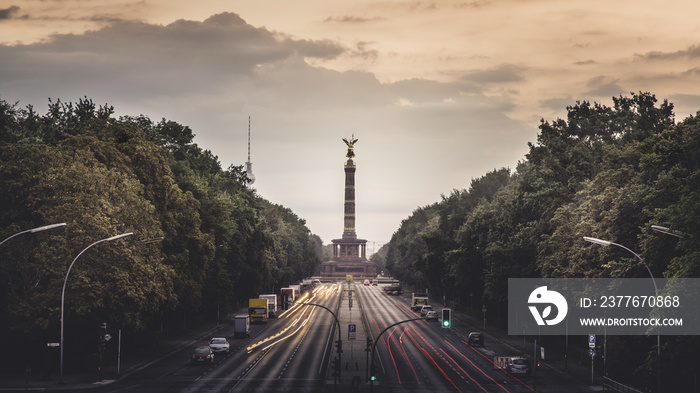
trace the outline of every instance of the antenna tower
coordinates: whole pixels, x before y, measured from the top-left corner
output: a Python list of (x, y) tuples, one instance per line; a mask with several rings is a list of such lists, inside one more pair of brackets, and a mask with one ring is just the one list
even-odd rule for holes
[(255, 181), (255, 177), (252, 171), (252, 163), (250, 157), (250, 134), (251, 136), (250, 129), (250, 115), (248, 118), (248, 160), (246, 163), (246, 175), (249, 179), (248, 186), (252, 186), (252, 185)]

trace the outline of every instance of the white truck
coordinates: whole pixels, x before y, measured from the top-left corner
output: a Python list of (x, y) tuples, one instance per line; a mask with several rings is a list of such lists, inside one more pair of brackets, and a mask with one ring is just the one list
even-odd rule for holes
[(412, 295), (411, 307), (412, 311), (421, 311), (422, 307), (428, 305), (428, 294), (426, 293), (417, 293), (413, 292)]
[(234, 337), (238, 338), (243, 337), (250, 337), (249, 327), (250, 325), (250, 319), (248, 314), (238, 314), (234, 316)]
[(263, 294), (258, 296), (261, 299), (268, 299), (268, 318), (276, 318), (277, 308), (277, 295), (275, 294)]

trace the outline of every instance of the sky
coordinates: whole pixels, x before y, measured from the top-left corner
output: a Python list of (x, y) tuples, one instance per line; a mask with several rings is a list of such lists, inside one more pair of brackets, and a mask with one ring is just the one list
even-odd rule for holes
[(415, 209), (435, 203), (455, 190), (468, 189), (471, 181), (499, 168), (515, 169), (537, 138), (539, 122), (566, 118), (566, 107), (583, 100), (612, 106), (612, 97), (647, 91), (674, 104), (677, 122), (700, 110), (700, 3), (696, 0), (590, 0), (583, 3), (559, 0), (464, 0), (416, 1), (327, 0), (0, 0), (0, 99), (46, 114), (49, 99), (73, 103), (84, 97), (115, 107), (115, 115), (144, 115), (157, 122), (164, 118), (192, 128), (197, 145), (217, 156), (223, 168), (246, 163), (249, 117), (251, 134), (251, 158), (257, 194), (272, 202), (290, 208), (326, 245), (343, 234), (344, 165), (347, 147), (341, 138), (355, 137), (357, 237), (368, 240), (368, 254), (380, 249)]

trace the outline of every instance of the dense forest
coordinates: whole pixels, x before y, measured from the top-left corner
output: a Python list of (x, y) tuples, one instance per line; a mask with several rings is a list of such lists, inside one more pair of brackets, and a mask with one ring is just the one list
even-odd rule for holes
[[(243, 168), (235, 165), (223, 170), (216, 156), (194, 144), (194, 133), (189, 127), (164, 119), (157, 123), (144, 116), (114, 117), (114, 107), (96, 104), (87, 97), (75, 103), (49, 100), (47, 114), (40, 115), (32, 108), (0, 100), (0, 241), (28, 229), (56, 223), (67, 223), (58, 229), (19, 236), (0, 246), (0, 345), (5, 353), (21, 354), (22, 358), (2, 357), (3, 370), (31, 368), (39, 372), (47, 342), (59, 342), (61, 293), (69, 264), (76, 259), (66, 286), (65, 329), (67, 371), (90, 368), (103, 322), (112, 334), (122, 328), (130, 339), (124, 344), (143, 348), (163, 338), (247, 306), (247, 298), (278, 290), (313, 274), (323, 253), (322, 243), (291, 210), (264, 199), (249, 187)], [(96, 245), (77, 257), (91, 243), (130, 231), (134, 235)]]
[[(613, 98), (613, 107), (588, 102), (578, 102), (567, 109), (567, 118), (541, 122), (537, 142), (529, 144), (529, 152), (514, 170), (498, 169), (472, 180), (468, 189), (456, 189), (435, 204), (419, 208), (403, 222), (383, 251), (381, 261), (393, 275), (414, 288), (429, 288), (436, 300), (445, 297), (452, 306), (464, 309), (486, 305), (494, 323), (507, 317), (507, 278), (550, 277), (649, 277), (645, 262), (655, 277), (700, 277), (700, 125), (697, 113), (676, 124), (672, 104), (665, 100), (659, 104), (654, 94), (641, 93)], [(666, 391), (683, 391), (697, 384), (699, 371), (692, 360), (700, 350), (700, 339), (696, 336), (662, 337), (660, 359), (657, 354), (655, 337), (608, 336), (608, 376), (640, 386), (656, 386), (660, 374)], [(632, 254), (618, 247), (605, 247), (583, 241), (584, 236), (608, 240), (635, 250), (643, 259), (643, 264)], [(682, 239), (652, 231), (651, 224), (668, 227), (686, 234)]]

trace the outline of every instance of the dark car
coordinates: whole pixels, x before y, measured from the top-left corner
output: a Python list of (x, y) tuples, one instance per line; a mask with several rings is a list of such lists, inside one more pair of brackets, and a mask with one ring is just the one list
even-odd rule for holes
[(483, 346), (484, 344), (484, 338), (483, 333), (479, 332), (471, 332), (468, 336), (467, 342), (471, 345), (478, 345)]
[(384, 288), (385, 293), (390, 294), (388, 295), (398, 296), (402, 295), (403, 291), (400, 285), (389, 285)]
[(214, 354), (209, 346), (199, 346), (195, 347), (191, 355), (191, 362), (194, 363), (209, 363), (209, 364), (213, 363), (214, 358)]

